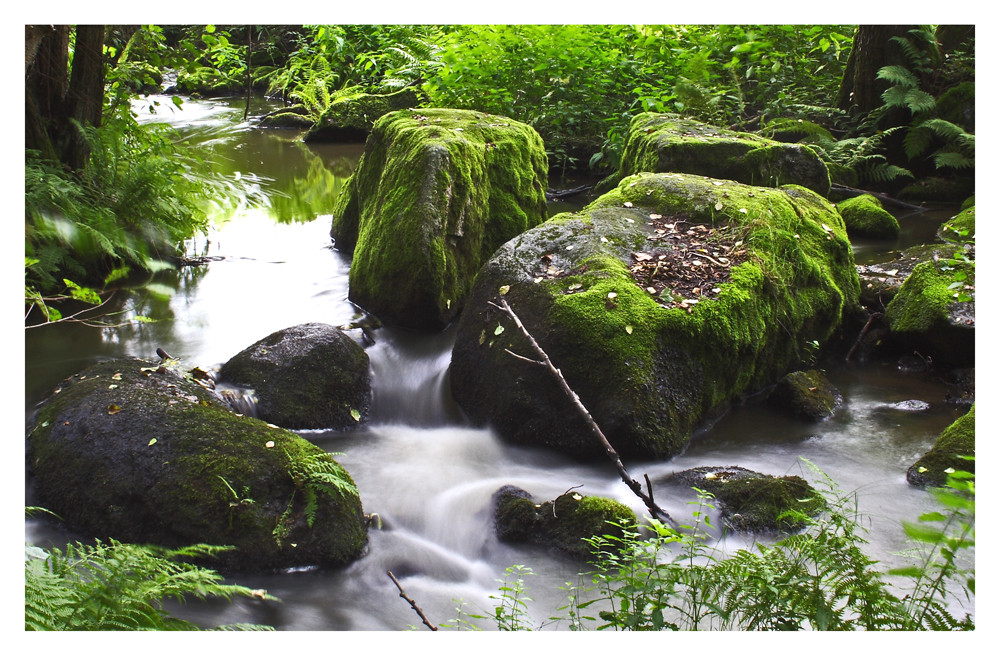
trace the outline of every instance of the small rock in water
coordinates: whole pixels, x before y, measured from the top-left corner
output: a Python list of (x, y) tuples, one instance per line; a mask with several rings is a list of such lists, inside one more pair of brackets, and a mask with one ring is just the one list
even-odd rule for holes
[(895, 410), (903, 412), (922, 412), (930, 409), (930, 404), (920, 400), (907, 400), (889, 404), (884, 407), (887, 409)]

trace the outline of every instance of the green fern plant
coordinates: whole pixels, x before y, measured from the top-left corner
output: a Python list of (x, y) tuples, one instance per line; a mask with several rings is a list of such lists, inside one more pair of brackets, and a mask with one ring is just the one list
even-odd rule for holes
[(303, 513), (308, 527), (312, 528), (315, 521), (320, 495), (325, 494), (347, 498), (359, 496), (358, 489), (346, 471), (332, 457), (341, 453), (314, 453), (294, 458), (285, 450), (289, 463), (288, 473), (295, 487), (284, 512), (279, 518), (274, 530), (273, 534), (279, 546), (288, 535), (291, 529), (297, 499), (300, 494), (304, 501)]
[[(92, 545), (71, 542), (64, 550), (25, 545), (25, 630), (63, 631), (68, 630), (199, 630), (196, 624), (173, 616), (164, 609), (163, 602), (170, 598), (181, 602), (190, 597), (201, 599), (218, 598), (230, 600), (237, 596), (276, 600), (264, 591), (226, 583), (218, 573), (186, 561), (212, 557), (231, 548), (200, 544), (178, 549), (126, 544), (111, 540), (106, 543), (98, 540)], [(217, 628), (233, 630), (271, 630), (270, 626), (237, 624)]]

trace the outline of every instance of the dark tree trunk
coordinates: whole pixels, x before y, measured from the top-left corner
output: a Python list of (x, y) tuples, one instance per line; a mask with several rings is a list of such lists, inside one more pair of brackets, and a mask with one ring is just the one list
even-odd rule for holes
[(889, 40), (896, 36), (906, 36), (909, 30), (916, 26), (896, 25), (884, 25), (872, 26), (860, 25), (855, 33), (851, 51), (838, 94), (837, 105), (841, 109), (863, 114), (882, 106), (882, 93), (888, 88), (888, 84), (876, 77), (880, 68), (887, 65), (907, 63), (901, 53)]
[(103, 51), (105, 26), (77, 26), (72, 72), (69, 66), (69, 26), (26, 26), (25, 97), (26, 118), (25, 147), (39, 150), (46, 157), (75, 170), (83, 169), (90, 151), (73, 121), (81, 125), (100, 126), (104, 95), (104, 70)]

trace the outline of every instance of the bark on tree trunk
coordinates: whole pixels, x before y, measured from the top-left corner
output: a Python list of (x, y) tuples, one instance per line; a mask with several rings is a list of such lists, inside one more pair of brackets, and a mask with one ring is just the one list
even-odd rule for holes
[[(67, 116), (82, 125), (100, 126), (101, 122), (104, 98), (104, 69), (103, 52), (105, 29), (104, 25), (80, 25), (77, 29), (72, 72), (67, 93)], [(74, 170), (83, 169), (89, 157), (89, 146), (78, 129), (71, 126), (64, 149), (63, 161)]]
[(837, 104), (840, 109), (866, 113), (882, 105), (882, 92), (889, 86), (882, 80), (877, 79), (878, 70), (886, 65), (906, 63), (897, 50), (891, 46), (890, 39), (896, 36), (904, 36), (915, 26), (897, 25), (883, 25), (871, 26), (861, 25), (857, 29), (838, 95)]

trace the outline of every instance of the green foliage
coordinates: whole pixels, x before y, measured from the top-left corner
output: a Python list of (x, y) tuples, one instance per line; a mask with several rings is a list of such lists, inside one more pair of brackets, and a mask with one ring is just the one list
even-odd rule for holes
[(347, 498), (359, 496), (358, 489), (347, 473), (332, 457), (338, 453), (318, 453), (303, 455), (294, 458), (285, 450), (289, 463), (288, 472), (294, 483), (295, 489), (284, 512), (277, 522), (273, 534), (279, 544), (286, 538), (290, 530), (297, 496), (301, 494), (304, 500), (304, 513), (308, 527), (312, 528), (317, 512), (320, 493)]
[[(230, 600), (238, 596), (275, 600), (264, 592), (226, 583), (218, 573), (186, 561), (211, 557), (229, 548), (204, 545), (173, 549), (127, 544), (112, 540), (91, 545), (71, 543), (63, 550), (25, 546), (25, 630), (63, 631), (68, 630), (198, 630), (198, 625), (171, 615), (163, 606), (164, 600), (173, 599), (182, 602), (191, 597), (200, 599), (219, 598)], [(271, 627), (241, 624), (218, 628), (267, 630)]]

